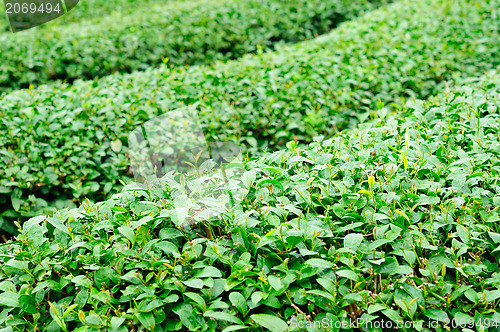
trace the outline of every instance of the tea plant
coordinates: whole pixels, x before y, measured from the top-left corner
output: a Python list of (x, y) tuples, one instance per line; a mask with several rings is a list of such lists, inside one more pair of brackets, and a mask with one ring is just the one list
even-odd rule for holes
[(86, 196), (92, 200), (101, 200), (120, 189), (119, 180), (127, 181), (130, 176), (127, 154), (127, 138), (130, 132), (143, 123), (170, 110), (197, 103), (201, 119), (208, 141), (228, 140), (244, 145), (251, 154), (281, 147), (290, 140), (309, 142), (319, 134), (331, 136), (347, 126), (366, 119), (379, 100), (389, 106), (411, 96), (425, 98), (444, 89), (448, 80), (477, 75), (500, 65), (499, 1), (418, 0), (410, 2), (403, 1), (381, 8), (355, 20), (343, 24), (331, 33), (309, 42), (282, 48), (275, 52), (261, 53), (225, 63), (179, 69), (163, 67), (129, 75), (113, 75), (100, 79), (68, 85), (43, 86), (39, 88), (14, 92), (0, 99), (0, 156), (0, 202), (4, 229), (15, 230), (10, 220), (43, 214), (81, 202)]
[[(94, 204), (88, 201), (77, 209), (60, 211), (51, 217), (37, 216), (24, 223), (16, 240), (1, 246), (0, 283), (0, 324), (13, 330), (40, 331), (125, 331), (143, 329), (158, 331), (184, 330), (197, 331), (285, 331), (302, 322), (302, 326), (326, 319), (333, 324), (361, 318), (367, 321), (420, 322), (419, 331), (443, 331), (454, 324), (464, 324), (453, 331), (473, 331), (464, 325), (472, 322), (480, 329), (500, 319), (497, 307), (500, 298), (498, 266), (500, 243), (499, 225), (500, 187), (500, 78), (499, 74), (485, 78), (479, 85), (470, 85), (425, 102), (414, 100), (391, 114), (380, 102), (375, 119), (326, 140), (320, 137), (303, 150), (292, 140), (284, 149), (247, 161), (240, 188), (247, 190), (246, 199), (234, 205), (227, 205), (222, 217), (183, 228), (172, 216), (176, 213), (173, 201), (180, 195), (175, 176), (165, 176), (160, 185), (147, 190), (130, 184), (109, 200)], [(214, 178), (202, 191), (207, 194), (222, 182)], [(189, 210), (212, 208), (212, 203)]]
[(338, 24), (380, 4), (381, 0), (286, 0), (251, 1), (247, 0), (200, 0), (196, 1), (170, 1), (166, 4), (152, 3), (136, 4), (134, 12), (116, 13), (103, 18), (99, 22), (86, 21), (64, 27), (54, 26), (22, 35), (0, 34), (1, 54), (3, 65), (0, 69), (0, 89), (26, 87), (55, 80), (71, 81), (82, 78), (88, 79), (116, 72), (130, 72), (166, 62), (177, 65), (191, 65), (235, 58), (247, 53), (256, 51), (258, 47), (271, 48), (278, 42), (294, 42), (310, 38), (329, 31)]

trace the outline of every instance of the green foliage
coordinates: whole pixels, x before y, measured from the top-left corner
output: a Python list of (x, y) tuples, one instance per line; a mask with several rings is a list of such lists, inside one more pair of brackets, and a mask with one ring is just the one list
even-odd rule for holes
[(126, 72), (143, 69), (168, 61), (174, 65), (187, 65), (231, 59), (256, 50), (260, 47), (269, 48), (279, 41), (294, 42), (306, 39), (328, 31), (339, 23), (375, 6), (381, 0), (286, 0), (199, 0), (195, 1), (176, 1), (161, 5), (149, 3), (136, 7), (134, 12), (111, 15), (102, 19), (98, 22), (86, 21), (64, 27), (55, 26), (31, 33), (0, 35), (1, 52), (3, 64), (0, 70), (0, 87), (17, 88), (60, 79), (70, 81), (81, 78), (89, 79), (119, 71)]
[[(37, 29), (43, 29), (50, 26), (61, 26), (76, 22), (87, 21), (87, 24), (91, 24), (97, 22), (104, 17), (115, 13), (119, 13), (122, 15), (126, 13), (130, 14), (143, 6), (150, 6), (161, 3), (165, 3), (165, 0), (83, 0), (85, 1), (80, 1), (76, 7), (61, 18), (55, 20), (41, 26)], [(11, 31), (7, 15), (2, 15), (0, 18), (0, 33), (6, 33)], [(5, 13), (5, 6), (3, 0), (0, 4), (0, 12)], [(30, 30), (28, 34), (32, 33)]]
[[(246, 199), (234, 205), (228, 205), (220, 218), (181, 228), (175, 219), (174, 198), (181, 194), (173, 176), (164, 177), (159, 185), (147, 190), (130, 185), (107, 201), (95, 204), (87, 202), (78, 209), (60, 211), (52, 217), (37, 216), (26, 222), (16, 240), (1, 246), (0, 285), (0, 324), (16, 330), (71, 331), (126, 331), (130, 329), (213, 331), (258, 330), (283, 331), (288, 327), (307, 326), (306, 316), (312, 321), (345, 322), (349, 319), (412, 321), (425, 327), (430, 322), (485, 325), (498, 322), (500, 238), (499, 227), (500, 179), (500, 74), (486, 79), (478, 86), (468, 86), (426, 102), (414, 101), (390, 114), (380, 103), (376, 119), (327, 140), (318, 137), (306, 150), (291, 141), (285, 149), (246, 162), (247, 174), (242, 188), (247, 190)], [(200, 190), (210, 195), (213, 186), (208, 184)], [(201, 209), (212, 208), (210, 202)]]
[[(114, 75), (89, 82), (76, 82), (72, 85), (43, 86), (37, 89), (14, 92), (0, 99), (0, 132), (0, 204), (5, 208), (0, 217), (7, 221), (20, 216), (30, 217), (80, 202), (85, 197), (99, 201), (122, 186), (117, 182), (130, 176), (127, 155), (127, 138), (129, 133), (144, 122), (173, 109), (197, 103), (202, 124), (209, 140), (233, 140), (244, 145), (252, 152), (278, 147), (293, 139), (304, 142), (319, 134), (332, 135), (349, 123), (365, 119), (379, 103), (390, 104), (408, 96), (427, 97), (442, 89), (446, 81), (461, 76), (473, 76), (500, 64), (500, 35), (498, 31), (498, 1), (420, 0), (393, 4), (342, 25), (335, 31), (316, 40), (281, 49), (277, 52), (248, 56), (236, 61), (183, 69), (161, 68), (128, 75)], [(5, 222), (3, 227), (13, 229), (11, 223)]]

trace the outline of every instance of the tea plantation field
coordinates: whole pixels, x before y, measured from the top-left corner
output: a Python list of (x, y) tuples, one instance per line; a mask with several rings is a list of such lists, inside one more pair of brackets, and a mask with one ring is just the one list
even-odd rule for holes
[[(97, 21), (85, 21), (64, 26), (56, 25), (43, 28), (39, 33), (1, 34), (2, 58), (5, 63), (0, 69), (0, 88), (5, 90), (58, 80), (72, 81), (79, 78), (92, 78), (116, 72), (129, 72), (168, 62), (175, 65), (190, 65), (234, 58), (261, 48), (271, 48), (278, 42), (294, 42), (309, 38), (327, 31), (343, 21), (374, 8), (385, 0), (332, 0), (328, 1), (312, 0), (291, 0), (287, 1), (269, 0), (262, 1), (238, 0), (223, 0), (169, 1), (162, 3), (157, 0), (149, 0), (133, 4), (135, 10), (119, 12), (102, 18)], [(101, 5), (92, 5), (93, 10), (101, 10)], [(80, 5), (69, 13), (80, 10)]]
[[(1, 33), (0, 102), (0, 220), (4, 241), (0, 245), (0, 331), (497, 331), (500, 324), (500, 15), (500, 0), (419, 0), (409, 1), (325, 0), (199, 1), (113, 0), (102, 5), (102, 13), (93, 15), (101, 0), (92, 0), (56, 22), (17, 34)], [(179, 175), (172, 172), (146, 183), (135, 183), (128, 135), (138, 127), (187, 106), (196, 111), (206, 141), (240, 145), (243, 158), (219, 167), (207, 162)], [(170, 144), (190, 137), (172, 137)]]

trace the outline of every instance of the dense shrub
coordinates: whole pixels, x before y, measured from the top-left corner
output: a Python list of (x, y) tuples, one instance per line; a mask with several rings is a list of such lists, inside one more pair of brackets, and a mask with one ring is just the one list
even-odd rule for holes
[(0, 87), (9, 88), (27, 87), (31, 83), (42, 83), (57, 79), (72, 81), (78, 78), (92, 78), (109, 74), (118, 71), (130, 71), (144, 69), (161, 63), (168, 58), (172, 64), (185, 65), (234, 58), (256, 50), (259, 46), (267, 48), (279, 41), (295, 42), (326, 32), (339, 23), (379, 4), (380, 0), (285, 0), (200, 0), (196, 1), (175, 1), (162, 5), (148, 4), (138, 7), (131, 13), (111, 15), (94, 24), (86, 21), (64, 27), (50, 27), (33, 33), (0, 35), (2, 66), (0, 70)]
[[(95, 204), (87, 202), (78, 209), (60, 211), (52, 217), (35, 217), (25, 223), (17, 240), (1, 247), (1, 265), (0, 324), (22, 330), (48, 330), (93, 331), (107, 327), (114, 331), (145, 328), (157, 331), (178, 330), (259, 330), (259, 326), (271, 331), (285, 331), (286, 323), (308, 326), (306, 319), (319, 322), (326, 318), (331, 325), (338, 321), (373, 320), (421, 322), (429, 331), (454, 319), (456, 324), (490, 325), (500, 318), (496, 304), (500, 296), (499, 261), (500, 151), (500, 74), (488, 79), (477, 87), (466, 87), (425, 103), (415, 101), (391, 114), (380, 103), (376, 119), (328, 140), (318, 139), (303, 151), (290, 141), (287, 148), (256, 159), (247, 160), (240, 187), (247, 194), (241, 203), (226, 206), (220, 218), (181, 227), (175, 217), (174, 201), (183, 194), (173, 175), (163, 178), (160, 185), (146, 190), (131, 184), (108, 201)], [(215, 176), (199, 188), (200, 192), (210, 196), (214, 186), (224, 188), (226, 182)], [(188, 214), (213, 207), (213, 203), (191, 207)], [(186, 185), (195, 180), (187, 177)]]
[(86, 196), (99, 201), (120, 187), (118, 180), (126, 180), (129, 175), (129, 162), (127, 158), (127, 139), (129, 132), (145, 121), (178, 107), (198, 103), (200, 117), (209, 140), (235, 140), (255, 152), (270, 147), (281, 146), (289, 140), (309, 141), (318, 134), (333, 135), (348, 122), (365, 118), (379, 100), (388, 104), (409, 96), (426, 97), (442, 89), (447, 80), (461, 76), (473, 76), (500, 63), (500, 35), (498, 31), (498, 1), (419, 0), (394, 4), (342, 25), (338, 30), (317, 40), (281, 49), (277, 52), (245, 57), (238, 61), (181, 69), (163, 68), (127, 75), (114, 75), (90, 82), (77, 82), (72, 85), (43, 86), (38, 89), (14, 92), (0, 100), (0, 132), (0, 204), (6, 208), (0, 217), (33, 216), (54, 207), (62, 207)]
[[(118, 12), (122, 15), (126, 13), (130, 14), (142, 6), (150, 6), (159, 3), (165, 3), (165, 0), (86, 0), (78, 2), (78, 6), (66, 14), (61, 18), (40, 27), (43, 28), (56, 25), (60, 26), (75, 22), (86, 21), (91, 21), (86, 24), (96, 22), (103, 17)], [(11, 32), (7, 15), (2, 15), (0, 18), (0, 33), (5, 32)], [(0, 11), (4, 13), (5, 9), (4, 2), (0, 2)]]

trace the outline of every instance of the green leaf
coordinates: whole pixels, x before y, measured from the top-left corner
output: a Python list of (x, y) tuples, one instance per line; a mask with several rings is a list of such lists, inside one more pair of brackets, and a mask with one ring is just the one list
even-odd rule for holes
[(15, 259), (11, 259), (5, 263), (2, 268), (3, 271), (8, 274), (19, 275), (20, 275), (26, 272), (24, 271), (29, 271), (29, 262), (27, 261), (20, 261)]
[(174, 228), (164, 228), (162, 229), (161, 229), (159, 234), (160, 238), (164, 240), (173, 239), (179, 237), (184, 237), (184, 235), (178, 230)]
[(118, 229), (118, 231), (130, 241), (132, 246), (134, 245), (135, 241), (135, 233), (133, 229), (127, 226), (120, 226)]
[(500, 234), (488, 231), (488, 234), (492, 240), (496, 243), (500, 243)]
[(155, 325), (155, 321), (153, 313), (137, 313), (136, 316), (144, 327), (148, 329), (154, 329)]
[(242, 181), (243, 185), (247, 188), (250, 188), (255, 181), (256, 179), (256, 171), (254, 170), (250, 170), (243, 173), (242, 177)]
[(210, 277), (215, 278), (221, 278), (222, 274), (220, 270), (212, 266), (208, 266), (201, 269), (196, 269), (194, 273), (193, 277), (198, 278), (206, 278)]
[(125, 322), (125, 318), (121, 317), (112, 317), (111, 320), (111, 328), (112, 330), (116, 330)]
[(375, 178), (374, 176), (370, 176), (368, 179), (368, 183), (370, 188), (374, 186), (373, 185), (375, 184)]
[(20, 295), (18, 301), (20, 306), (22, 310), (29, 314), (34, 314), (38, 312), (34, 296), (30, 295)]
[(113, 141), (112, 141), (110, 145), (111, 145), (112, 150), (116, 153), (120, 152), (121, 148), (122, 148), (122, 144), (121, 140), (115, 140)]
[(315, 267), (323, 269), (329, 269), (333, 267), (333, 263), (330, 262), (323, 259), (317, 258), (313, 258), (304, 262), (304, 265), (308, 265), (312, 267)]
[(334, 295), (331, 294), (327, 292), (320, 290), (309, 290), (311, 291), (306, 291), (307, 294), (312, 294), (320, 296), (325, 298), (333, 302), (335, 299)]
[(374, 266), (374, 270), (378, 273), (386, 273), (391, 274), (395, 273), (395, 272), (399, 265), (397, 261), (394, 257), (387, 257), (384, 262), (380, 265), (378, 266)]
[(243, 316), (246, 314), (247, 308), (247, 304), (245, 299), (241, 294), (236, 292), (233, 292), (229, 294), (229, 299), (230, 301)]
[(174, 253), (178, 253), (179, 251), (176, 245), (168, 241), (162, 241), (157, 243), (156, 244), (155, 242), (154, 247), (158, 248), (168, 255)]
[(349, 233), (344, 239), (344, 247), (353, 251), (356, 252), (358, 247), (361, 243), (363, 240), (363, 235), (355, 233)]
[(197, 288), (199, 289), (203, 288), (204, 284), (202, 280), (197, 278), (193, 278), (185, 281), (182, 281), (182, 283), (189, 287), (193, 288)]
[(397, 311), (390, 309), (385, 309), (380, 312), (390, 319), (395, 323), (401, 322), (403, 321), (401, 317)]
[(496, 289), (498, 290), (487, 291), (483, 292), (485, 293), (486, 300), (489, 304), (490, 303), (500, 298), (500, 290)]
[(377, 303), (370, 305), (368, 308), (367, 313), (371, 315), (372, 314), (379, 311), (386, 309), (386, 306), (383, 305), (378, 303)]
[(225, 312), (220, 312), (208, 311), (204, 313), (204, 317), (209, 317), (213, 318), (217, 320), (223, 320), (228, 321), (235, 324), (244, 325), (244, 324), (240, 319), (233, 315), (229, 313)]
[(13, 207), (15, 211), (19, 211), (21, 205), (23, 201), (22, 200), (22, 190), (19, 188), (15, 188), (12, 193), (11, 195), (11, 199), (12, 207)]
[(281, 332), (289, 330), (287, 325), (284, 321), (277, 317), (272, 315), (266, 314), (255, 314), (250, 316), (250, 318), (256, 322), (256, 323), (272, 332)]
[(79, 275), (71, 279), (71, 280), (75, 285), (79, 287), (89, 288), (92, 286), (92, 282), (85, 276), (83, 275)]
[(16, 293), (9, 291), (1, 293), (0, 294), (0, 304), (4, 306), (13, 307), (19, 307), (19, 295)]
[(333, 283), (331, 279), (327, 278), (318, 278), (316, 281), (325, 289), (329, 292), (332, 293), (334, 293), (336, 288), (334, 283)]
[(265, 294), (262, 292), (259, 291), (252, 293), (251, 297), (251, 301), (252, 301), (254, 305), (258, 304), (264, 297)]
[(201, 309), (205, 309), (206, 308), (206, 304), (203, 298), (199, 295), (195, 293), (189, 292), (185, 292), (183, 295), (188, 297), (198, 304), (198, 305)]
[(446, 312), (436, 309), (429, 309), (424, 312), (424, 314), (425, 316), (433, 320), (435, 320), (441, 322), (447, 323), (449, 322), (449, 318)]
[(276, 291), (280, 291), (283, 287), (283, 285), (281, 281), (278, 277), (271, 275), (267, 277), (269, 278), (268, 279), (269, 283)]
[(224, 332), (229, 332), (241, 330), (248, 330), (249, 328), (248, 326), (240, 325), (233, 325), (228, 327), (221, 331)]
[(187, 328), (191, 330), (195, 330), (198, 328), (199, 324), (198, 319), (197, 321), (196, 317), (193, 312), (183, 309), (181, 309), (178, 313), (180, 319), (183, 325), (187, 327)]
[(469, 244), (470, 240), (470, 236), (468, 231), (465, 227), (461, 225), (457, 225), (457, 232), (460, 238), (463, 243)]
[(460, 326), (464, 327), (474, 322), (474, 318), (462, 312), (458, 311), (457, 311), (454, 316), (455, 322), (455, 326), (460, 327)]
[(257, 188), (262, 186), (270, 184), (278, 188), (282, 190), (280, 191), (284, 191), (284, 187), (283, 186), (279, 181), (272, 179), (267, 179), (259, 182), (256, 186)]
[(118, 282), (119, 274), (114, 270), (108, 267), (102, 267), (100, 268), (94, 272), (94, 280), (97, 286), (100, 287), (104, 284), (109, 286), (112, 283), (116, 283)]
[(377, 240), (376, 240), (371, 243), (370, 244), (368, 248), (369, 253), (370, 252), (379, 247), (385, 244), (393, 242), (391, 240), (387, 239), (379, 239)]
[(357, 274), (354, 272), (350, 270), (340, 270), (335, 272), (337, 275), (354, 281), (355, 282), (357, 282), (359, 278)]
[(140, 312), (145, 312), (143, 313), (150, 312), (164, 305), (164, 301), (161, 301), (157, 299), (149, 300), (151, 299), (146, 299), (140, 302), (137, 310)]
[(60, 220), (55, 219), (58, 217), (50, 217), (46, 219), (49, 223), (57, 229), (68, 235), (70, 235), (70, 233), (67, 226), (63, 225)]

